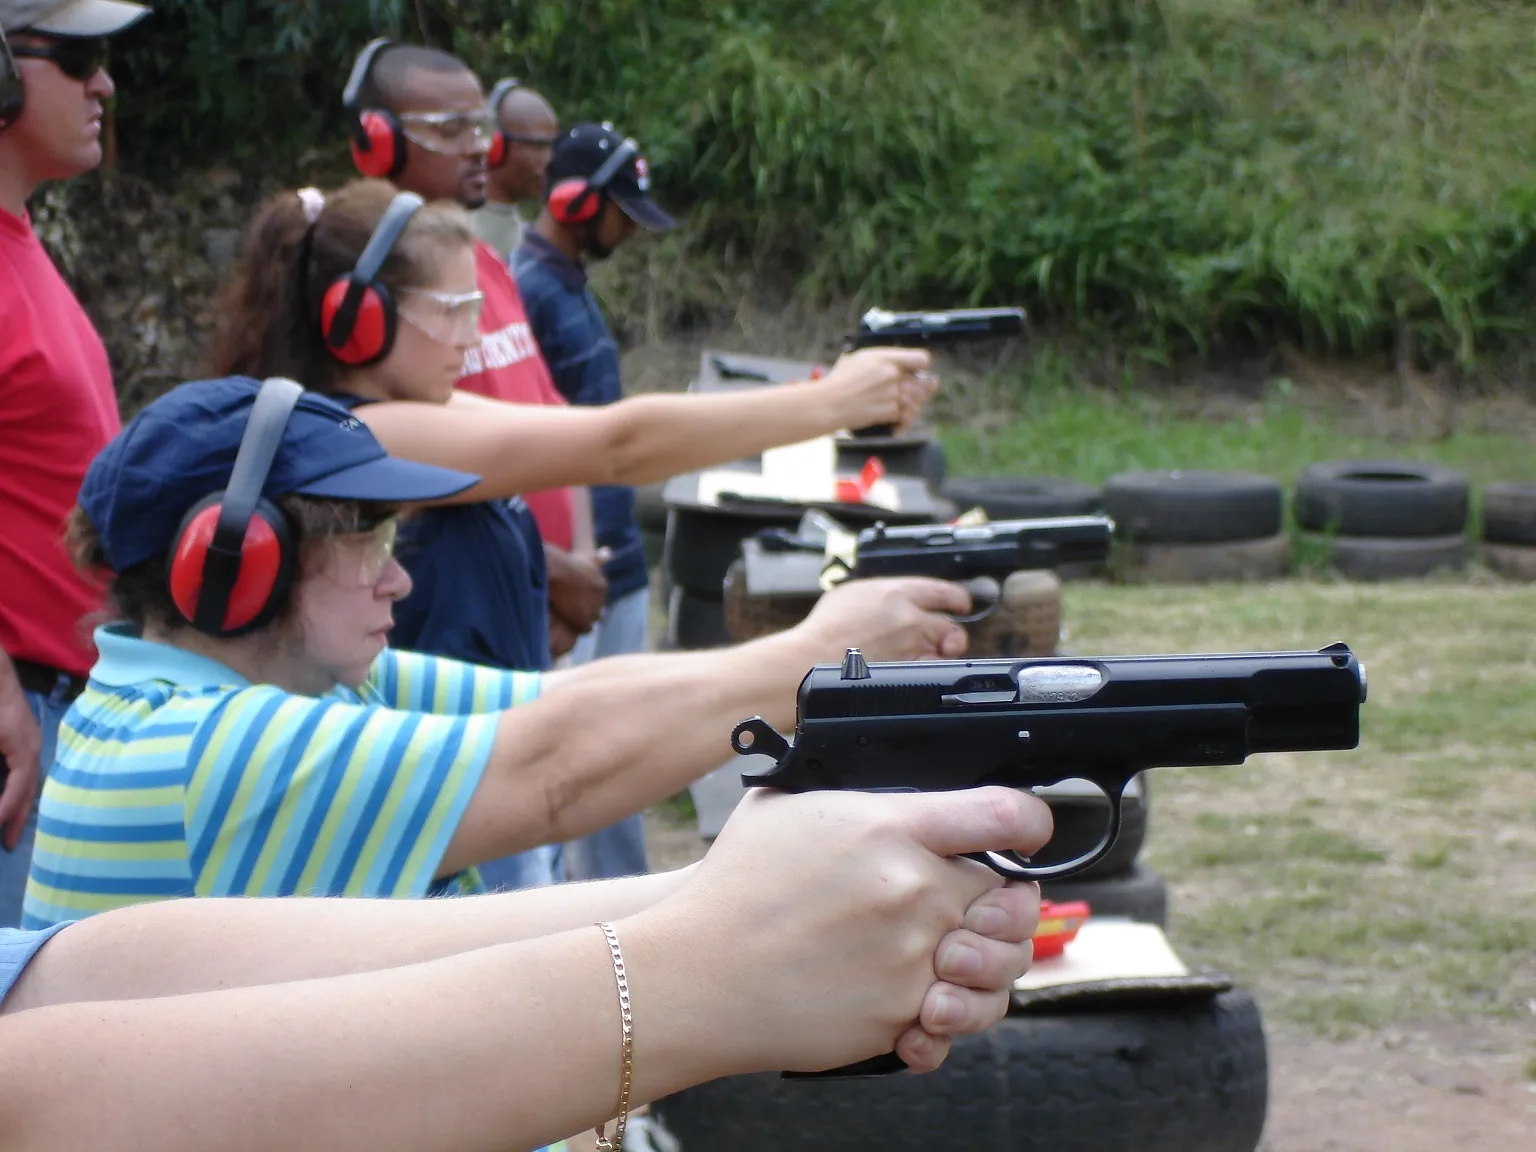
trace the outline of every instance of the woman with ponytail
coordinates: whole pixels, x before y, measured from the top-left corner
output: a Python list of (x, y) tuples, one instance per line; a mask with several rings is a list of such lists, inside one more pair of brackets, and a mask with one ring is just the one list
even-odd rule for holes
[[(241, 263), (223, 292), (209, 375), (288, 376), (349, 406), (394, 456), (453, 467), (483, 478), (469, 490), (411, 519), (402, 553), (414, 590), (397, 608), (393, 645), (481, 664), (534, 671), (549, 665), (548, 594), (539, 531), (520, 494), (586, 484), (644, 484), (855, 426), (911, 423), (933, 391), (927, 352), (907, 349), (865, 349), (845, 356), (820, 380), (737, 395), (644, 395), (599, 408), (507, 404), (455, 389), (468, 357), (514, 356), (522, 352), (481, 341), (473, 227), (466, 212), (448, 201), (425, 204), (411, 216), (373, 278), (392, 302), (397, 318), (379, 356), (365, 363), (346, 363), (325, 339), (327, 294), (352, 272), (398, 194), (384, 181), (356, 180), (325, 197), (313, 189), (276, 194), (250, 226)], [(481, 868), (489, 881), (526, 883), (526, 872)]]

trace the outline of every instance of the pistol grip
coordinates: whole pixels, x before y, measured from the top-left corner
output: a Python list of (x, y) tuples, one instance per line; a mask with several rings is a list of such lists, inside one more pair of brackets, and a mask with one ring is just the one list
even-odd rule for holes
[(783, 1072), (781, 1078), (787, 1080), (808, 1080), (864, 1078), (894, 1074), (907, 1071), (908, 1067), (894, 1051), (845, 1066), (824, 1071), (807, 1073)]

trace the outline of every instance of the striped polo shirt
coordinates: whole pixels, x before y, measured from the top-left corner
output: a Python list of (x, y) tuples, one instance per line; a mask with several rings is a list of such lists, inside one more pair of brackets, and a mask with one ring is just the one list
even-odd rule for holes
[[(421, 897), (445, 888), (435, 875), (487, 764), (500, 711), (536, 697), (541, 678), (386, 648), (358, 692), (339, 688), (319, 699), (249, 682), (227, 667), (190, 651), (140, 639), (128, 625), (111, 625), (95, 632), (99, 655), (87, 687), (65, 716), (39, 810), (37, 837), (25, 899), (23, 927), (38, 928), (132, 904), (177, 896), (302, 895)], [(482, 890), (474, 870), (447, 882), (454, 891)]]

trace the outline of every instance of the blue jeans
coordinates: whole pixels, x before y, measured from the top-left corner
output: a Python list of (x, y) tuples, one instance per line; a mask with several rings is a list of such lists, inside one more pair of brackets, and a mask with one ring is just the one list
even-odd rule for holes
[[(613, 825), (566, 844), (564, 858), (566, 878), (570, 880), (591, 880), (649, 873), (645, 844), (643, 815), (638, 813)], [(592, 631), (579, 639), (567, 659), (567, 667), (604, 657), (644, 652), (648, 649), (650, 595), (647, 587), (624, 595), (608, 604), (600, 621)]]
[[(24, 894), (35, 840), (37, 817), (37, 804), (35, 799), (20, 841), (14, 851), (7, 852), (0, 848), (0, 928), (15, 927), (21, 922)], [(69, 702), (64, 699), (65, 685), (61, 683), (49, 695), (24, 690), (23, 694), (41, 731), (42, 741), (39, 756), (39, 792), (54, 759), (59, 724), (69, 707)]]
[(540, 846), (527, 851), (479, 865), (477, 870), (489, 891), (496, 892), (540, 887), (561, 883), (566, 879), (562, 865), (563, 845), (555, 844)]

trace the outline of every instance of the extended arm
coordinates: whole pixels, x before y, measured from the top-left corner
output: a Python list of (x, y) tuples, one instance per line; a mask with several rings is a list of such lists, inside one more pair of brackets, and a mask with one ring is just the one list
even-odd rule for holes
[(597, 408), (509, 404), (457, 393), (447, 407), (413, 402), (370, 403), (357, 411), (392, 455), (472, 472), (484, 477), (481, 483), (454, 498), (455, 503), (487, 500), (545, 488), (584, 484), (644, 484), (845, 429), (880, 423), (908, 424), (932, 393), (932, 381), (914, 376), (929, 365), (928, 354), (920, 350), (867, 349), (847, 356), (821, 381), (724, 393), (637, 396)]
[(690, 870), (531, 890), (466, 899), (404, 900), (374, 899), (210, 899), (166, 901), (102, 914), (73, 925), (46, 945), (47, 963), (30, 967), (0, 1007), (0, 1015), (62, 1003), (147, 998), (344, 975), (422, 962), (490, 946), (549, 935), (637, 913), (674, 892)]
[(964, 612), (970, 601), (959, 586), (934, 580), (869, 580), (845, 584), (825, 597), (797, 628), (736, 647), (699, 652), (613, 658), (549, 675), (541, 698), (502, 714), (489, 763), (439, 868), (440, 876), (511, 852), (582, 836), (657, 803), (730, 759), (729, 733), (736, 722), (755, 713), (787, 726), (793, 722), (796, 688), (813, 663), (840, 658), (846, 646), (860, 647), (872, 659), (908, 659), (961, 654), (965, 631), (940, 612)]
[[(0, 1017), (0, 1151), (139, 1146), (167, 1152), (206, 1148), (393, 1152), (429, 1147), (449, 1152), (536, 1147), (613, 1116), (618, 1094), (620, 1015), (607, 947), (596, 928), (587, 928), (375, 972), (149, 999), (53, 1005)], [(956, 855), (983, 849), (1033, 850), (1049, 835), (1049, 812), (1032, 796), (988, 789), (934, 796), (748, 796), (710, 855), (674, 894), (618, 923), (634, 1010), (634, 1098), (644, 1102), (711, 1077), (758, 1070), (827, 1068), (888, 1050), (893, 1042), (915, 1068), (933, 1068), (944, 1057), (949, 1036), (978, 1030), (1002, 1017), (1008, 985), (1025, 968), (1039, 905), (1033, 888), (1002, 888), (990, 872)], [(48, 943), (33, 965), (48, 966), (78, 924)], [(124, 960), (119, 947), (95, 951), (98, 968)], [(189, 917), (207, 903), (187, 901)], [(279, 915), (295, 901), (273, 901)]]

